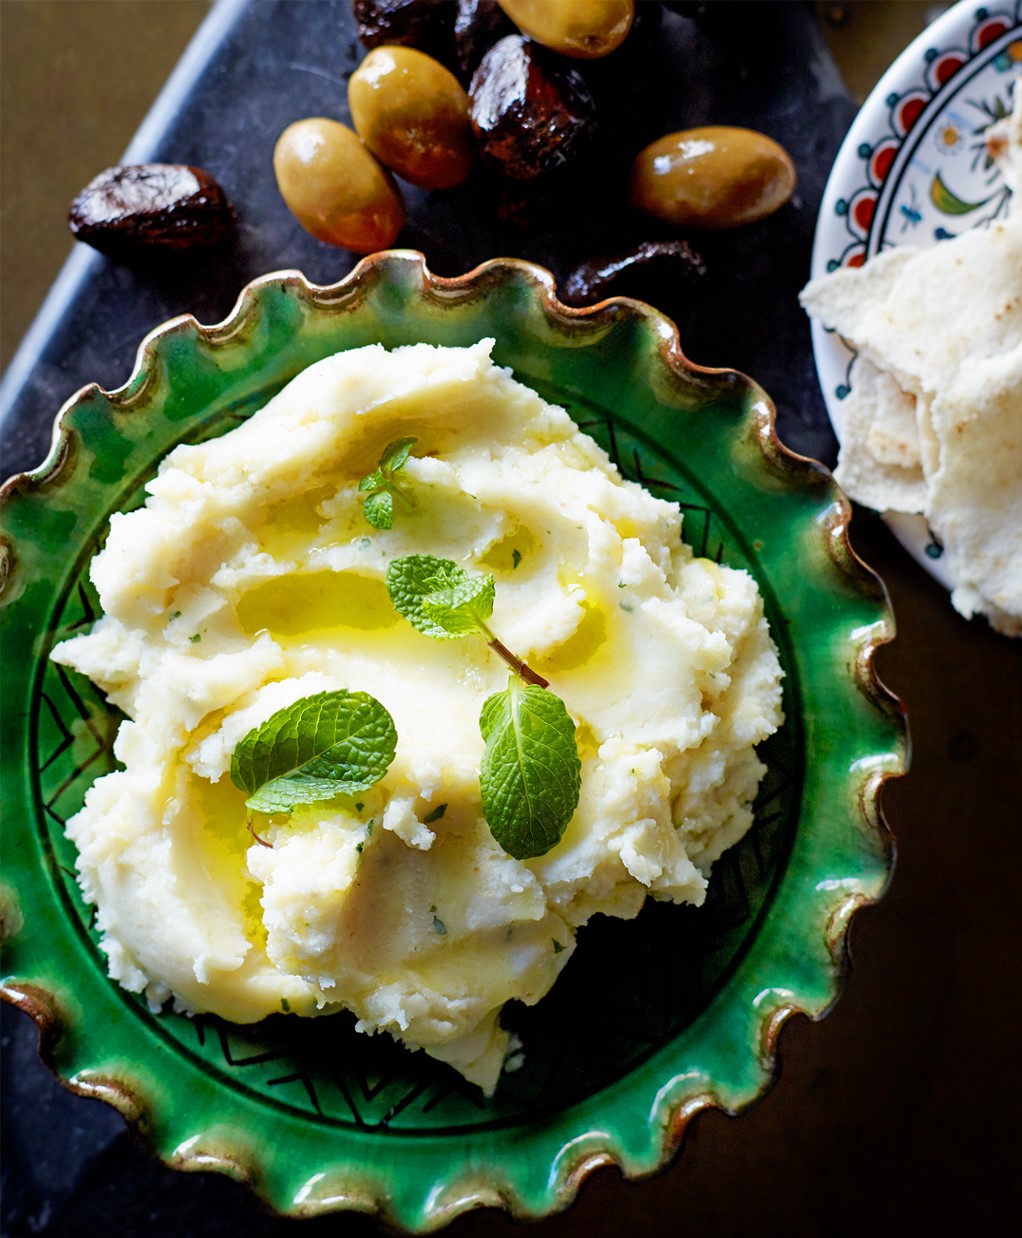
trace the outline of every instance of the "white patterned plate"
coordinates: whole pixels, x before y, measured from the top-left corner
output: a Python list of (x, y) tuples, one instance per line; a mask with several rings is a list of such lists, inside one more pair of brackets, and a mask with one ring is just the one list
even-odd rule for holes
[[(1022, 0), (983, 4), (962, 0), (919, 35), (888, 69), (862, 107), (839, 150), (821, 204), (810, 270), (814, 279), (842, 266), (859, 266), (883, 250), (902, 245), (927, 247), (1005, 215), (1010, 193), (985, 150), (985, 130), (1009, 111), (1012, 82), (1022, 80)], [(812, 339), (818, 373), (831, 421), (855, 380), (855, 354), (837, 334), (812, 322)], [(921, 516), (885, 512), (885, 519), (905, 548), (938, 580), (950, 589), (940, 545)]]

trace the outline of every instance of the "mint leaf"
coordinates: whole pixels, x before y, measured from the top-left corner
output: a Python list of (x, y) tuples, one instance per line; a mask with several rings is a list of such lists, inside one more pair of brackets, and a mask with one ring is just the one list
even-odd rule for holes
[(392, 441), (385, 447), (376, 470), (361, 479), (358, 485), (358, 491), (366, 494), (364, 505), (364, 514), (370, 526), (380, 529), (390, 529), (393, 524), (395, 499), (399, 500), (408, 511), (414, 509), (414, 501), (395, 481), (394, 474), (402, 468), (410, 456), (412, 448), (417, 441), (414, 436)]
[(395, 755), (396, 735), (393, 720), (383, 705), (367, 693), (339, 690), (306, 697), (281, 710), (245, 736), (236, 747), (231, 760), (231, 781), (249, 796), (246, 803), (250, 809), (266, 813), (287, 811), (301, 803), (312, 803), (368, 789), (383, 778)]
[(464, 580), (450, 588), (438, 590), (422, 598), (420, 608), (422, 613), (429, 622), (443, 629), (447, 635), (454, 637), (485, 630), (485, 621), (492, 613), (494, 603), (495, 583), (491, 575), (486, 574), (479, 576), (465, 576)]
[(480, 728), (486, 744), (479, 773), (483, 812), (495, 839), (513, 858), (526, 859), (545, 854), (559, 841), (577, 806), (580, 792), (580, 764), (575, 737), (575, 726), (563, 702), (555, 694), (535, 685), (525, 685), (512, 675), (506, 690), (488, 697), (480, 714)]
[(379, 529), (390, 529), (393, 524), (393, 496), (388, 490), (380, 490), (373, 493), (368, 494), (364, 502), (364, 515), (368, 523), (373, 527)]
[(422, 633), (439, 638), (454, 638), (478, 631), (491, 638), (485, 622), (492, 613), (495, 590), (494, 578), (488, 574), (471, 576), (451, 560), (425, 555), (413, 555), (393, 560), (388, 567), (386, 581), (388, 592), (395, 609)]
[(379, 468), (385, 476), (389, 476), (401, 468), (407, 461), (411, 453), (411, 449), (418, 440), (414, 437), (407, 437), (393, 441), (386, 446), (381, 456)]

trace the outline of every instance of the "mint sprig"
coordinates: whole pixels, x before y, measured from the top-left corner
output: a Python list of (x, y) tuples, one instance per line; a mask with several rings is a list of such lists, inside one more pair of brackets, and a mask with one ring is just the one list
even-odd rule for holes
[(497, 842), (512, 856), (521, 860), (545, 854), (559, 841), (579, 802), (581, 765), (573, 722), (562, 700), (547, 689), (549, 684), (499, 641), (487, 625), (494, 606), (495, 584), (491, 574), (471, 575), (452, 561), (425, 555), (413, 555), (391, 561), (385, 582), (396, 610), (423, 634), (446, 640), (478, 631), (513, 670), (507, 689), (486, 699), (479, 720), (485, 746), (479, 774), (483, 813)]
[(413, 555), (393, 560), (387, 568), (386, 587), (395, 609), (423, 634), (442, 639), (461, 637), (475, 632), (483, 635), (489, 645), (523, 681), (545, 689), (549, 683), (508, 649), (489, 628), (486, 621), (492, 616), (495, 593), (495, 578), (489, 574), (471, 575), (453, 561), (428, 555)]
[(363, 509), (366, 520), (374, 528), (384, 530), (392, 528), (396, 502), (408, 511), (414, 510), (414, 499), (399, 485), (394, 476), (406, 463), (417, 440), (414, 436), (391, 441), (384, 449), (377, 468), (359, 481), (358, 490), (366, 495)]
[(248, 794), (247, 808), (264, 813), (288, 811), (300, 804), (313, 803), (366, 790), (384, 777), (395, 755), (396, 733), (391, 715), (380, 702), (367, 693), (338, 690), (305, 697), (272, 715), (268, 720), (245, 735), (233, 752), (230, 773), (233, 784)]
[(480, 727), (486, 745), (479, 773), (483, 813), (498, 844), (513, 857), (522, 860), (544, 854), (558, 843), (579, 802), (581, 766), (575, 736), (575, 726), (561, 698), (534, 685), (526, 685), (512, 675), (506, 689), (489, 697), (481, 708)]

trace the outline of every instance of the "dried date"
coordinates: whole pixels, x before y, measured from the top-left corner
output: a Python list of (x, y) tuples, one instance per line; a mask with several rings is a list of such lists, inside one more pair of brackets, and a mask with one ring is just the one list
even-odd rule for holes
[(514, 180), (527, 181), (566, 165), (589, 147), (595, 127), (595, 106), (592, 95), (579, 72), (556, 65), (521, 35), (510, 35), (502, 39), (488, 51), (472, 78), (470, 92), (472, 124), (482, 155), (505, 176)]
[(495, 0), (457, 0), (457, 9), (454, 25), (454, 35), (456, 59), (464, 80), (470, 80), (486, 53), (501, 39), (515, 32), (515, 27)]
[(68, 216), (70, 231), (78, 239), (110, 255), (122, 256), (149, 251), (177, 251), (218, 246), (233, 236), (236, 224), (235, 212), (219, 184), (204, 170), (186, 165), (151, 163), (110, 167), (98, 175), (73, 199)]
[(643, 242), (624, 252), (585, 260), (571, 270), (562, 283), (560, 297), (566, 304), (578, 306), (590, 304), (615, 295), (631, 295), (645, 300), (660, 301), (666, 296), (672, 298), (685, 287), (694, 285), (706, 275), (706, 267), (702, 258), (683, 240)]
[(353, 0), (353, 9), (359, 40), (369, 50), (382, 45), (396, 45), (412, 47), (426, 52), (446, 63), (451, 59), (453, 35), (453, 8), (448, 0)]

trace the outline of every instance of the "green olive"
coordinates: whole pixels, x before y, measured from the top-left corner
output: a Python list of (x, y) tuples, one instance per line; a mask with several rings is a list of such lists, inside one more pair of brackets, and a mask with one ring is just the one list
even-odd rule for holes
[(469, 97), (454, 76), (435, 59), (411, 47), (381, 46), (372, 50), (349, 78), (348, 99), (354, 127), (366, 146), (379, 160), (409, 182), (426, 189), (447, 189), (467, 179), (475, 161), (475, 147), (469, 116)]
[(541, 44), (565, 55), (581, 59), (593, 59), (605, 56), (620, 46), (630, 31), (635, 15), (635, 0), (498, 0), (499, 5), (524, 34)]
[(796, 172), (790, 156), (778, 143), (756, 131), (736, 127), (713, 126), (677, 132), (664, 136), (643, 149), (633, 163), (630, 187), (632, 204), (644, 212), (680, 226), (715, 230), (735, 227), (759, 220), (775, 211), (791, 197), (796, 184)]
[(303, 227), (318, 239), (362, 254), (391, 246), (404, 224), (404, 206), (395, 182), (367, 149), (353, 130), (329, 118), (307, 118), (289, 125), (279, 137), (274, 152), (274, 172), (284, 201)]

